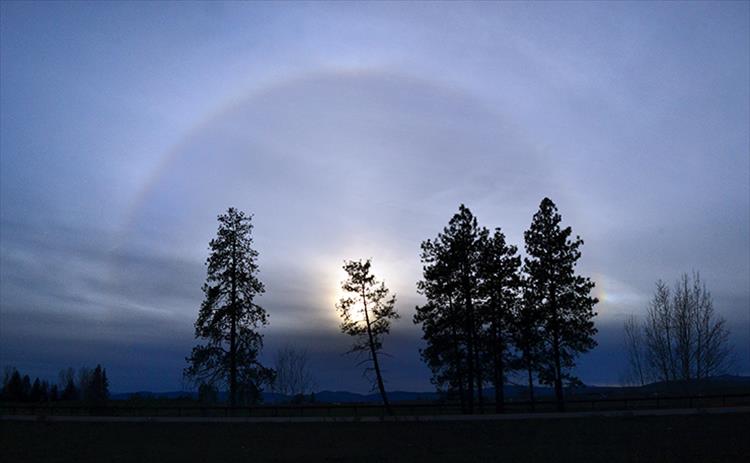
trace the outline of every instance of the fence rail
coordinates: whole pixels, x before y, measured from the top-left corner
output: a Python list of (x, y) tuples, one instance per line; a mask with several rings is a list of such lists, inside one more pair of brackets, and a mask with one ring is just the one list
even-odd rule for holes
[[(361, 417), (386, 415), (386, 409), (380, 404), (346, 403), (296, 404), (275, 404), (231, 407), (225, 406), (143, 404), (112, 401), (102, 405), (88, 405), (53, 403), (41, 404), (16, 403), (0, 405), (0, 415), (75, 416), (170, 417)], [(709, 408), (733, 406), (750, 406), (750, 393), (733, 394), (677, 396), (657, 395), (642, 397), (597, 398), (593, 399), (570, 398), (565, 401), (566, 411), (609, 411), (635, 409)], [(396, 416), (427, 416), (464, 414), (460, 403), (446, 402), (413, 402), (409, 403), (395, 403), (390, 406)], [(505, 401), (504, 413), (552, 412), (556, 410), (556, 402), (548, 400), (533, 401)], [(485, 403), (475, 406), (475, 414), (486, 414), (495, 413), (495, 403)]]

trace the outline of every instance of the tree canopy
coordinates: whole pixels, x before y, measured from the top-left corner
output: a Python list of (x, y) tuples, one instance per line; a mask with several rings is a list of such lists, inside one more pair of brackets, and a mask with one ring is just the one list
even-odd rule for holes
[(219, 225), (216, 237), (209, 242), (210, 254), (206, 262), (207, 270), (207, 279), (202, 288), (204, 297), (195, 325), (195, 337), (206, 342), (193, 348), (191, 355), (187, 359), (189, 365), (185, 370), (185, 376), (198, 383), (205, 383), (214, 386), (225, 385), (229, 387), (230, 403), (235, 406), (239, 401), (254, 402), (259, 400), (263, 385), (272, 382), (274, 371), (259, 364), (258, 356), (263, 346), (263, 337), (257, 329), (268, 323), (268, 316), (265, 310), (255, 302), (256, 296), (264, 292), (264, 287), (258, 278), (257, 251), (253, 249), (251, 217), (234, 208), (230, 208), (218, 218)]

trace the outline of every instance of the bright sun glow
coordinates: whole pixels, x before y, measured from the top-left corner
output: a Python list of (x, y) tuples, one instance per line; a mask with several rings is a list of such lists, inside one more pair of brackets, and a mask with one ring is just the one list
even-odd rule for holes
[[(337, 322), (341, 321), (339, 311), (336, 307), (342, 297), (355, 297), (355, 294), (347, 293), (342, 289), (342, 284), (347, 278), (347, 274), (342, 267), (343, 259), (337, 266), (337, 270), (331, 278), (333, 280), (330, 284), (332, 289), (330, 299), (330, 306), (334, 308), (332, 311), (335, 315)], [(389, 274), (384, 266), (374, 262), (374, 260), (370, 271), (376, 276), (377, 281), (385, 281), (387, 286), (389, 281), (387, 278)], [(363, 322), (365, 317), (360, 302), (353, 309), (351, 313), (353, 319), (359, 322)]]
[[(334, 295), (332, 303), (336, 309), (335, 313), (339, 322), (341, 319), (339, 313), (338, 304), (341, 298), (349, 297), (356, 298), (354, 294), (345, 292), (342, 288), (342, 284), (347, 278), (347, 274), (341, 266), (339, 266), (334, 283), (334, 289), (333, 293)], [(361, 303), (357, 303), (350, 312), (353, 320), (360, 322), (363, 322), (365, 318)]]

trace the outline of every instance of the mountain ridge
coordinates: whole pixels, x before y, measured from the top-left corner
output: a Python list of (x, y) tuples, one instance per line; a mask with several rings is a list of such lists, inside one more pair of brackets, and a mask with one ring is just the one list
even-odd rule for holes
[[(696, 382), (655, 382), (640, 386), (605, 386), (585, 385), (567, 389), (568, 397), (596, 397), (600, 398), (630, 396), (642, 396), (660, 393), (677, 394), (718, 393), (740, 389), (750, 392), (750, 376), (723, 375)], [(313, 393), (315, 403), (381, 403), (379, 392), (366, 394), (339, 390), (321, 390)], [(197, 399), (197, 391), (168, 391), (164, 392), (136, 391), (137, 392), (114, 393), (110, 395), (110, 400), (165, 399), (175, 399), (182, 398)], [(420, 402), (441, 400), (441, 395), (435, 391), (417, 392), (413, 391), (393, 390), (387, 392), (391, 402)], [(526, 400), (527, 386), (517, 385), (505, 385), (504, 390), (506, 400)], [(265, 390), (262, 394), (264, 403), (268, 404), (287, 403), (293, 401), (293, 397)], [(536, 398), (548, 398), (554, 395), (553, 388), (545, 386), (535, 386), (534, 390)], [(494, 388), (487, 388), (483, 390), (484, 397), (490, 401), (494, 400)], [(228, 393), (222, 390), (219, 394), (219, 400), (226, 400)]]

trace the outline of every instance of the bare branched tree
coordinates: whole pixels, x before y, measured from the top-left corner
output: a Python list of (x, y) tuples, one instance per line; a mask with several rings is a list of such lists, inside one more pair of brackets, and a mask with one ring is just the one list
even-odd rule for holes
[(654, 294), (647, 311), (647, 319), (644, 327), (648, 365), (652, 368), (657, 378), (662, 381), (674, 380), (676, 376), (674, 354), (673, 314), (669, 287), (661, 280), (657, 280)]
[(286, 345), (278, 350), (275, 359), (275, 366), (276, 376), (272, 387), (273, 391), (282, 394), (292, 397), (301, 397), (312, 392), (316, 384), (310, 368), (308, 351), (305, 349), (300, 349), (290, 345)]
[(692, 276), (683, 273), (672, 291), (661, 281), (657, 282), (654, 296), (648, 308), (646, 321), (643, 328), (648, 366), (659, 380), (664, 381), (703, 379), (722, 374), (731, 366), (732, 352), (729, 342), (729, 333), (725, 319), (717, 314), (714, 309), (712, 296), (696, 271)]
[(641, 385), (645, 385), (649, 375), (646, 362), (646, 346), (643, 331), (639, 322), (636, 316), (632, 314), (626, 318), (624, 325), (624, 332), (626, 352), (628, 361), (627, 369), (625, 378), (627, 383)]

